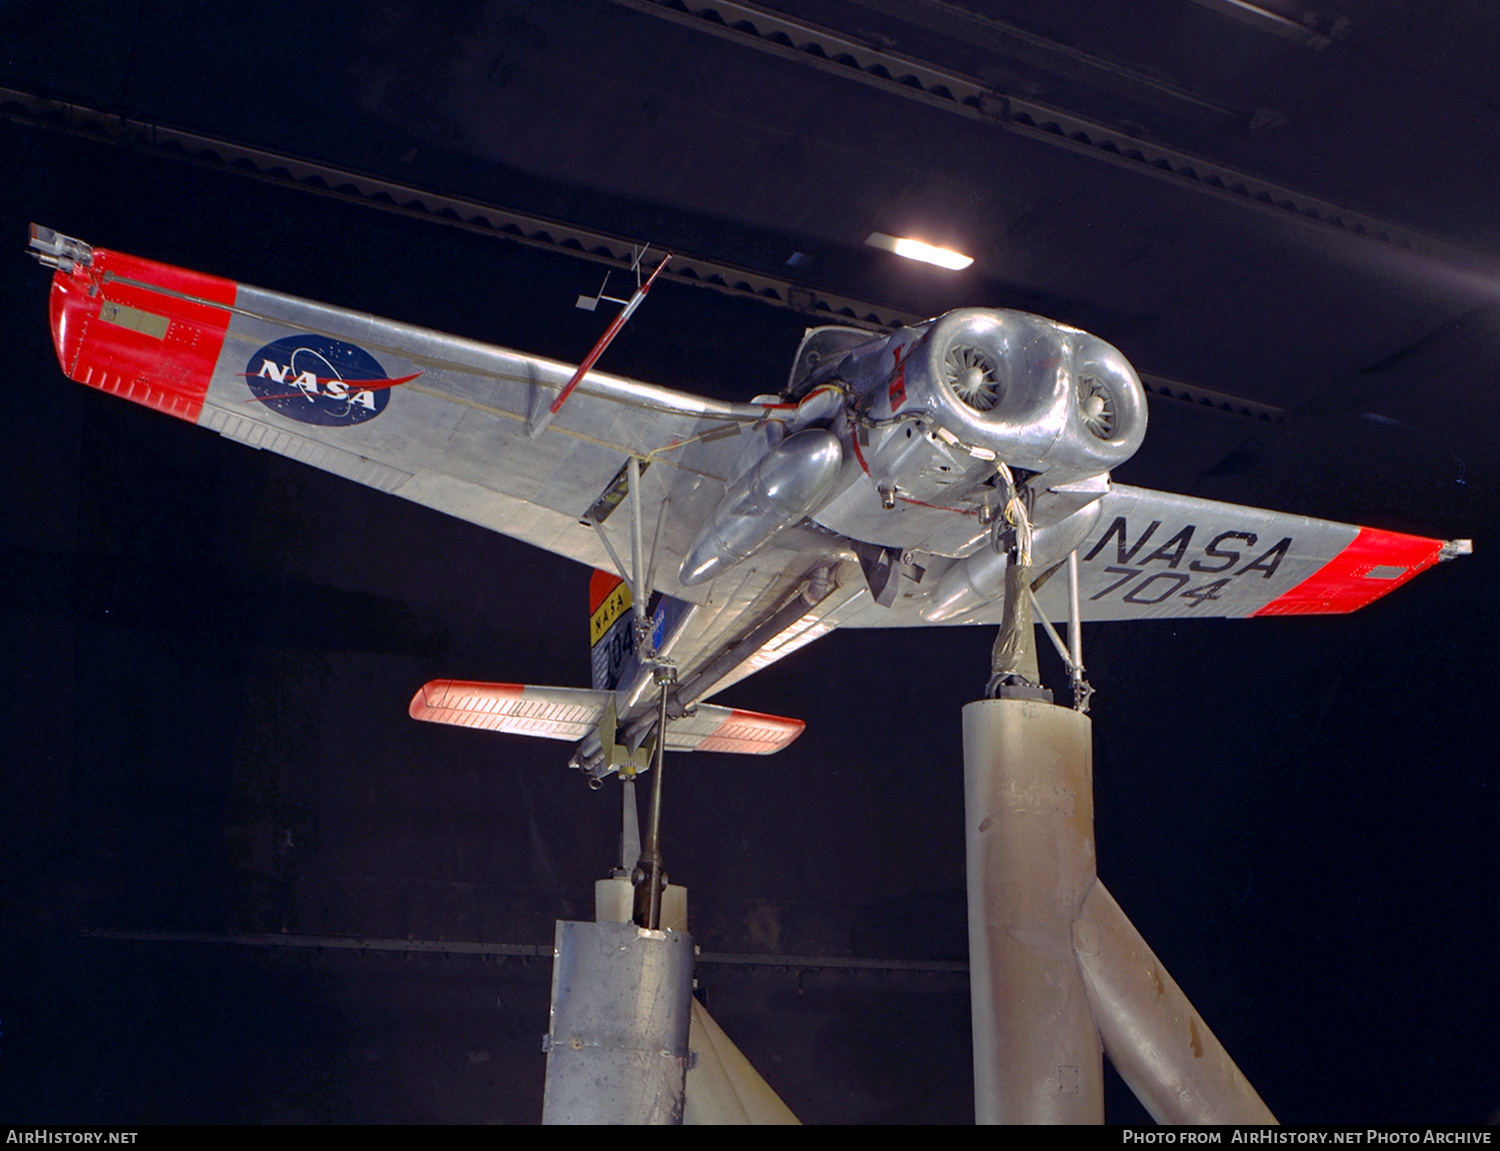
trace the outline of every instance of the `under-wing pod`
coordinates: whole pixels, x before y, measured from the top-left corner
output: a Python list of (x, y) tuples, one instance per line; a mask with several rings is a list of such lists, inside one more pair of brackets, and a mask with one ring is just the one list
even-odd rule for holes
[[(1100, 498), (1108, 492), (1108, 479), (1101, 476), (1084, 483), (1044, 492), (1035, 502), (1048, 520), (1032, 532), (1032, 568), (1040, 573), (1077, 548), (1095, 527), (1101, 512)], [(928, 604), (922, 610), (922, 618), (931, 624), (951, 620), (997, 599), (1005, 592), (1007, 569), (1011, 561), (1009, 551), (998, 548), (992, 545), (982, 546), (967, 557), (957, 560), (943, 573)]]
[(1134, 370), (1118, 350), (1090, 333), (1019, 311), (960, 308), (937, 319), (923, 337), (912, 344), (901, 362), (901, 380), (878, 398), (871, 414), (877, 418), (920, 413), (981, 456), (990, 454), (1013, 468), (1048, 473), (1049, 485), (1106, 471), (1130, 458), (1143, 441), (1147, 421), (1145, 393)]
[(764, 546), (777, 532), (800, 521), (826, 499), (838, 477), (844, 455), (837, 436), (823, 429), (806, 429), (783, 440), (731, 486), (693, 542), (680, 568), (679, 579), (684, 586), (700, 585), (737, 564)]

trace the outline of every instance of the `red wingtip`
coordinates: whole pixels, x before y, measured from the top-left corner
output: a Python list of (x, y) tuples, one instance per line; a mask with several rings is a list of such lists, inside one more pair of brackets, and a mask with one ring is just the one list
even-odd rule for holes
[(64, 372), (71, 379), (189, 421), (197, 420), (226, 334), (237, 289), (235, 282), (96, 248), (91, 266), (54, 273), (49, 311), (55, 346)]
[(1255, 617), (1310, 614), (1345, 614), (1363, 607), (1400, 586), (1440, 560), (1444, 541), (1362, 527), (1359, 534), (1342, 552), (1307, 579), (1254, 613)]

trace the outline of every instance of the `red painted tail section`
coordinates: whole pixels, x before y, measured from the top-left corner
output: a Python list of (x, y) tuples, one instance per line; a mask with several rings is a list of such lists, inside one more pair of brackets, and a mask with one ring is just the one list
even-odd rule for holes
[(106, 250), (94, 249), (90, 265), (76, 264), (71, 272), (59, 269), (54, 273), (49, 310), (54, 342), (63, 371), (71, 379), (189, 421), (197, 421), (226, 333), (238, 288), (234, 282)]

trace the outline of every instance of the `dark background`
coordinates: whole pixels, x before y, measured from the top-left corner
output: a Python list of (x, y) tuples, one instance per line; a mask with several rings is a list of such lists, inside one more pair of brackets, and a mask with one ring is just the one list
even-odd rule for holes
[[(1154, 398), (1147, 444), (1118, 480), (1444, 538), (1472, 536), (1476, 551), (1352, 617), (1097, 626), (1084, 634), (1094, 701), (1099, 873), (1280, 1119), (1307, 1124), (1485, 1123), (1498, 1105), (1493, 697), (1500, 176), (1500, 15), (1484, 4), (1357, 1), (1256, 21), (1215, 1), (781, 3), (795, 17), (983, 81), (985, 86), (1283, 185), (1323, 220), (945, 107), (941, 98), (645, 3), (390, 3), (344, 7), (0, 3), (0, 331), (4, 332), (1, 519), (0, 1118), (7, 1122), (534, 1121), (539, 1117), (550, 964), (545, 961), (150, 940), (152, 934), (335, 936), (547, 945), (555, 918), (591, 916), (592, 884), (614, 861), (619, 791), (589, 792), (557, 744), (412, 724), (406, 703), (428, 677), (587, 683), (585, 569), (65, 381), (46, 326), (47, 275), (23, 256), (29, 219), (104, 246), (568, 360), (580, 359), (608, 321), (571, 306), (603, 277), (597, 261), (298, 186), (272, 169), (176, 155), (108, 115), (215, 135), (730, 263), (915, 316), (963, 305), (1022, 306), (1096, 331), (1150, 373), (1273, 408), (1261, 422)], [(966, 958), (959, 712), (987, 675), (988, 631), (838, 632), (730, 691), (728, 702), (808, 720), (804, 737), (776, 758), (678, 757), (669, 778), (665, 848), (703, 951), (924, 961)], [(761, 966), (700, 970), (708, 1007), (804, 1121), (967, 1122), (972, 1116), (967, 983), (946, 972)], [(725, 399), (778, 390), (809, 313), (665, 279), (605, 358), (609, 370)], [(947, 242), (977, 257), (964, 274), (910, 266), (861, 245), (874, 230)], [(1389, 239), (1326, 223), (1329, 203), (1377, 217)], [(1111, 1078), (1110, 1120), (1144, 1116)]]

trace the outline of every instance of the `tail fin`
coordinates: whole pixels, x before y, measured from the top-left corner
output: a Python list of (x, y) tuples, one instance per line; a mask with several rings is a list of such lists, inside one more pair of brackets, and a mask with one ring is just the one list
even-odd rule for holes
[[(629, 587), (619, 575), (595, 569), (590, 582), (589, 597), (592, 688), (596, 691), (621, 691), (627, 701), (633, 702), (650, 677), (650, 668), (643, 666), (637, 656), (632, 597)], [(653, 644), (658, 655), (667, 655), (697, 605), (658, 593), (652, 596), (648, 608), (652, 622)]]
[(596, 569), (592, 575), (589, 587), (589, 630), (593, 689), (597, 691), (612, 691), (617, 687), (627, 663), (634, 654), (634, 636), (631, 592), (629, 587), (620, 576)]

